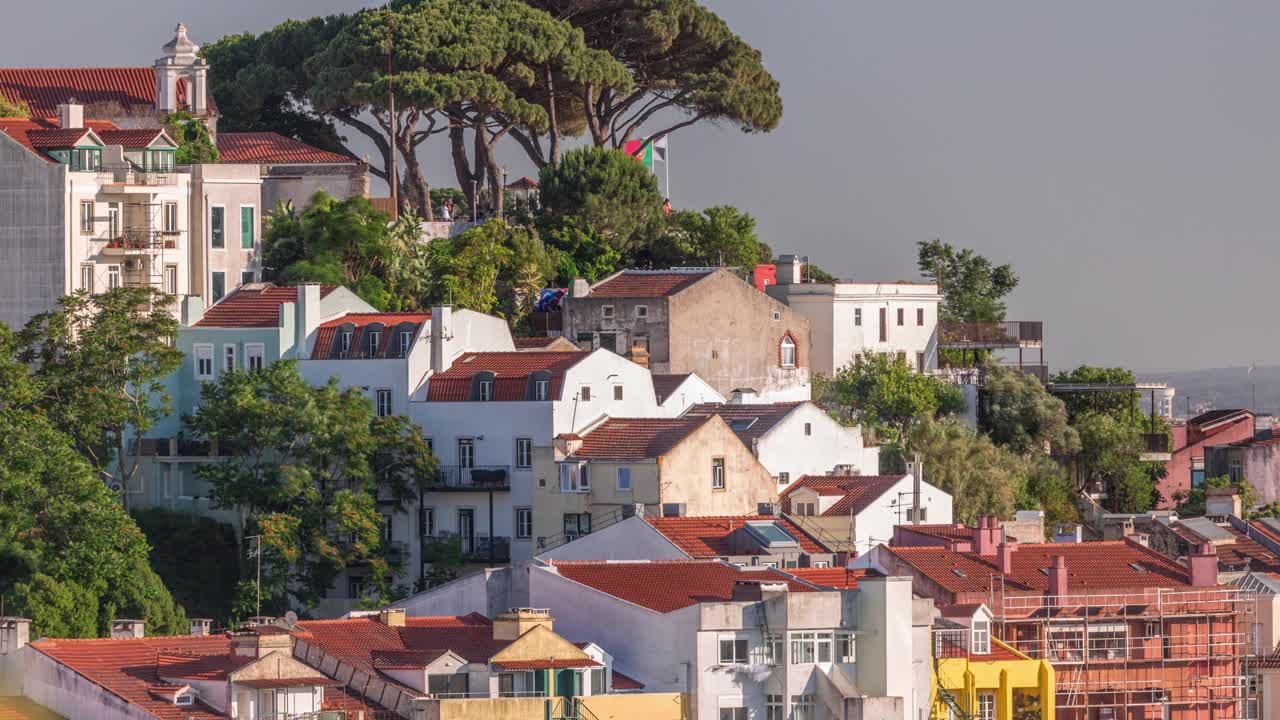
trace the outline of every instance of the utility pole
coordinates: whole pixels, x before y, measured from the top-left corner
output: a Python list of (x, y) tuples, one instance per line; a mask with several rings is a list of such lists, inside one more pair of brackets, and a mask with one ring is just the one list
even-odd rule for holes
[(390, 8), (388, 4), (387, 27), (387, 68), (388, 90), (388, 107), (390, 128), (389, 141), (390, 160), (388, 164), (388, 178), (392, 208), (391, 215), (393, 222), (398, 220), (399, 207), (398, 198), (398, 166), (396, 141), (398, 132), (392, 74), (393, 41)]
[(256, 596), (256, 615), (260, 617), (261, 613), (261, 545), (262, 535), (255, 535), (253, 536), (246, 536), (246, 540), (256, 540), (255, 545), (251, 552), (257, 561)]

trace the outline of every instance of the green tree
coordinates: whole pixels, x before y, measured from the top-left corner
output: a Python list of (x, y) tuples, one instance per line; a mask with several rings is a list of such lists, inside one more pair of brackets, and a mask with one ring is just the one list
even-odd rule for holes
[(1101, 486), (1108, 495), (1107, 505), (1112, 512), (1140, 513), (1149, 511), (1155, 504), (1155, 482), (1150, 468), (1138, 459), (1143, 447), (1139, 433), (1132, 425), (1100, 412), (1090, 412), (1078, 417), (1073, 425), (1079, 434), (1081, 449), (1074, 459), (1081, 490), (1094, 484)]
[(644, 252), (661, 229), (663, 199), (654, 176), (645, 166), (620, 151), (585, 147), (566, 152), (558, 165), (544, 167), (540, 175), (540, 197), (544, 213), (551, 221), (571, 216), (579, 217), (596, 229), (625, 260)]
[(1175, 510), (1179, 517), (1202, 517), (1206, 512), (1207, 488), (1231, 488), (1240, 497), (1242, 512), (1245, 517), (1274, 517), (1278, 507), (1276, 503), (1253, 510), (1256, 503), (1256, 488), (1244, 478), (1234, 483), (1228, 475), (1205, 478), (1204, 483), (1187, 491), (1179, 491), (1174, 494)]
[(988, 404), (985, 414), (987, 428), (993, 442), (1007, 447), (1017, 454), (1044, 453), (1049, 450), (1061, 454), (1069, 454), (1080, 450), (1079, 434), (1068, 424), (1068, 416), (1064, 402), (1046, 391), (1034, 377), (1017, 369), (990, 363), (985, 367), (985, 388)]
[(678, 211), (667, 218), (667, 230), (655, 243), (647, 258), (654, 267), (691, 266), (725, 266), (751, 268), (758, 264), (770, 262), (772, 250), (756, 236), (756, 225), (753, 217), (731, 206), (716, 206), (700, 212)]
[(239, 449), (237, 455), (225, 462), (198, 466), (197, 475), (209, 483), (215, 508), (239, 508), (247, 515), (248, 535), (262, 535), (263, 596), (272, 610), (282, 610), (291, 597), (308, 608), (316, 604), (346, 566), (368, 563), (377, 593), (386, 598), (389, 588), (382, 582), (390, 567), (384, 555), (379, 487), (394, 507), (404, 507), (420, 490), (436, 468), (420, 430), (400, 416), (376, 418), (369, 400), (357, 389), (340, 390), (335, 380), (316, 388), (303, 381), (293, 361), (281, 361), (255, 372), (233, 371), (202, 387), (199, 411), (183, 421), (194, 436), (216, 440)]
[[(230, 524), (187, 513), (170, 511), (160, 508), (150, 508), (132, 514), (151, 547), (150, 562), (156, 573), (170, 590), (176, 600), (194, 616), (214, 619), (217, 626), (222, 627), (231, 619), (235, 587), (241, 576), (240, 545), (234, 529)], [(200, 552), (192, 553), (191, 548), (199, 548)]]
[(562, 286), (566, 286), (576, 278), (583, 278), (592, 283), (602, 280), (622, 267), (622, 256), (599, 231), (590, 224), (577, 216), (566, 216), (555, 220), (542, 220), (538, 225), (540, 234), (552, 256), (554, 280)]
[(555, 261), (533, 228), (513, 226), (499, 220), (491, 220), (451, 238), (436, 239), (427, 246), (429, 287), (428, 295), (432, 300), (482, 312), (503, 315), (513, 325), (518, 325), (531, 311), (541, 289), (554, 274)]
[(1025, 475), (1025, 465), (1015, 454), (995, 445), (986, 437), (977, 433), (955, 418), (934, 419), (925, 414), (912, 431), (910, 444), (913, 451), (920, 453), (926, 481), (948, 492), (953, 497), (953, 515), (958, 522), (974, 523), (979, 516), (992, 514), (1008, 517), (1014, 511)]
[(183, 110), (167, 115), (162, 122), (178, 145), (175, 159), (177, 164), (184, 165), (218, 162), (221, 157), (205, 123)]
[[(1074, 392), (1062, 394), (1070, 417), (1074, 420), (1078, 416), (1092, 412), (1104, 413), (1117, 420), (1126, 422), (1141, 421), (1146, 418), (1139, 408), (1139, 399), (1136, 391), (1118, 390), (1112, 392)], [(1132, 371), (1120, 367), (1107, 368), (1082, 365), (1073, 370), (1057, 372), (1050, 381), (1055, 384), (1066, 384), (1070, 383), (1124, 386), (1132, 385), (1137, 381)]]
[(946, 322), (976, 322), (981, 323), (1000, 322), (1005, 319), (1006, 308), (1003, 299), (1018, 286), (1018, 277), (1009, 264), (995, 266), (985, 257), (969, 249), (957, 250), (950, 245), (939, 240), (917, 243), (918, 254), (917, 266), (923, 276), (938, 285), (944, 297), (940, 319)]
[(964, 399), (959, 389), (938, 379), (913, 371), (904, 360), (888, 353), (871, 353), (840, 369), (830, 381), (822, 383), (822, 400), (835, 407), (838, 417), (872, 430), (893, 455), (904, 457), (912, 425), (920, 418), (961, 411), (964, 406)]
[(25, 118), (30, 116), (30, 110), (26, 103), (19, 101), (13, 101), (8, 99), (2, 94), (0, 94), (0, 117), (9, 118)]
[(181, 364), (182, 354), (170, 344), (178, 325), (166, 308), (171, 298), (151, 289), (119, 288), (95, 295), (81, 292), (60, 299), (58, 309), (33, 317), (17, 336), (16, 356), (32, 368), (33, 404), (63, 433), (70, 437), (76, 449), (97, 471), (127, 487), (138, 471), (141, 437), (170, 412), (170, 399), (163, 383)]

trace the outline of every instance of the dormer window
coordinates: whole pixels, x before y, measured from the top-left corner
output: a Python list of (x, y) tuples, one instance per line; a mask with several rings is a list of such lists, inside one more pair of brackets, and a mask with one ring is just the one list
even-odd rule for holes
[(177, 706), (190, 706), (194, 704), (195, 696), (194, 691), (188, 690), (187, 691), (179, 693), (174, 696), (174, 704)]
[(972, 623), (971, 636), (971, 652), (975, 654), (990, 654), (990, 624), (988, 620), (975, 618)]
[(402, 357), (408, 357), (407, 356), (412, 339), (412, 331), (401, 331), (399, 334), (399, 356)]
[(494, 381), (489, 379), (479, 380), (478, 389), (479, 401), (486, 402), (493, 400), (493, 387)]
[(99, 148), (74, 148), (70, 154), (70, 163), (72, 171), (98, 171), (101, 167), (101, 160), (102, 150)]
[(353, 336), (353, 330), (345, 330), (341, 333), (340, 340), (340, 349), (343, 354), (350, 352)]
[(382, 332), (379, 330), (371, 330), (369, 333), (369, 356), (371, 357), (376, 356), (380, 348)]
[(536, 379), (534, 382), (534, 401), (544, 401), (548, 399), (549, 391), (549, 380), (543, 379)]

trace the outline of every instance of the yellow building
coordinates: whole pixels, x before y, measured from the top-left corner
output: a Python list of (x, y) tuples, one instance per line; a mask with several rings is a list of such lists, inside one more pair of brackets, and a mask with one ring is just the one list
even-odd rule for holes
[(992, 615), (985, 605), (957, 605), (942, 608), (943, 617), (933, 626), (933, 684), (931, 717), (937, 720), (967, 719), (978, 720), (1049, 720), (1055, 717), (1055, 671), (1048, 661), (1032, 658), (1015, 650), (991, 635)]

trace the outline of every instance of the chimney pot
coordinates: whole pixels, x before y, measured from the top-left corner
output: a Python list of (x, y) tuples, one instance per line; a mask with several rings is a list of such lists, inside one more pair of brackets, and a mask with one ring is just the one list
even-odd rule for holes
[(1001, 542), (997, 548), (998, 563), (1002, 574), (1009, 575), (1012, 571), (1012, 556), (1017, 547), (1017, 543)]
[(83, 106), (71, 99), (71, 101), (57, 105), (57, 115), (60, 127), (64, 129), (78, 129), (84, 127), (83, 112)]
[(1051, 605), (1061, 604), (1063, 596), (1067, 595), (1069, 590), (1068, 581), (1068, 573), (1064, 556), (1055, 556), (1053, 563), (1049, 570), (1049, 600)]
[(15, 617), (0, 617), (0, 656), (14, 652), (28, 644), (31, 620), (27, 618)]
[(205, 636), (210, 634), (212, 620), (207, 618), (190, 618), (189, 622), (190, 631), (190, 635), (195, 636)]
[(116, 619), (112, 621), (111, 634), (111, 638), (115, 639), (136, 638), (144, 637), (145, 633), (145, 622), (141, 620), (129, 619)]
[(1191, 552), (1187, 556), (1187, 561), (1190, 584), (1196, 587), (1213, 587), (1218, 585), (1218, 561), (1216, 549), (1212, 544), (1207, 542), (1194, 545)]
[(387, 627), (404, 627), (406, 624), (406, 611), (402, 608), (389, 608), (379, 611), (379, 621)]

